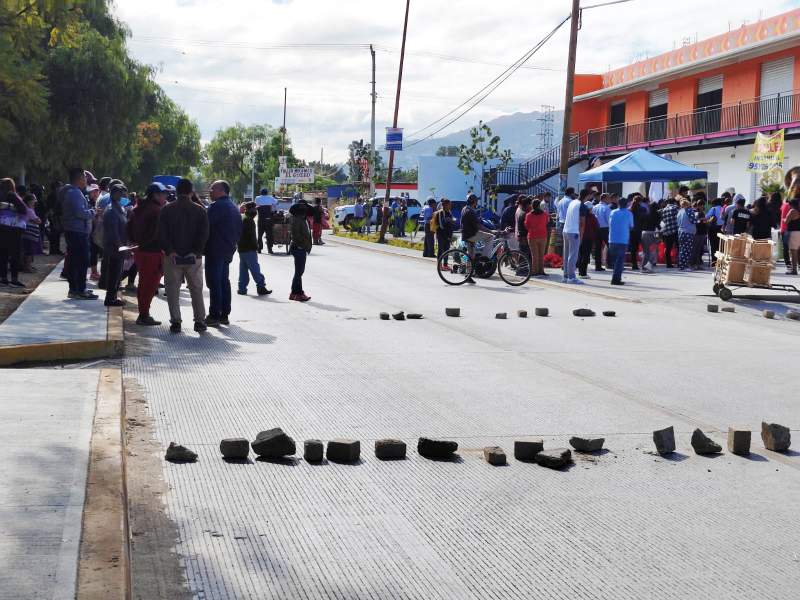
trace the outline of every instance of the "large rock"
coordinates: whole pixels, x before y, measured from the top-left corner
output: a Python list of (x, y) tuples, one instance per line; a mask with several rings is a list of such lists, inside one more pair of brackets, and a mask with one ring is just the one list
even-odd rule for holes
[(751, 431), (742, 429), (729, 428), (727, 441), (729, 453), (730, 452), (737, 455), (747, 455), (750, 453), (751, 435)]
[(528, 317), (528, 313), (527, 310), (518, 310), (517, 312), (517, 316), (520, 318), (526, 318)]
[(419, 313), (410, 313), (406, 315), (407, 319), (412, 320), (416, 320), (423, 319), (423, 314)]
[(514, 442), (514, 458), (521, 461), (531, 461), (535, 460), (536, 455), (544, 449), (544, 444), (543, 440), (522, 440)]
[(570, 445), (577, 451), (586, 453), (595, 452), (602, 450), (604, 443), (604, 438), (588, 438), (573, 436), (569, 441)]
[(716, 454), (722, 451), (722, 446), (709, 438), (698, 428), (692, 433), (691, 444), (696, 453), (701, 455), (708, 454)]
[(402, 321), (405, 320), (405, 315), (404, 311), (398, 311), (400, 312), (393, 313), (392, 316), (393, 319)]
[(719, 311), (719, 305), (714, 304), (711, 304), (707, 305), (707, 311), (711, 313), (718, 313)]
[(543, 317), (547, 317), (549, 314), (549, 309), (544, 307), (539, 307), (534, 310), (535, 316)]
[(507, 313), (505, 312), (499, 312), (498, 314), (497, 312), (495, 318), (498, 319), (507, 319)]
[(250, 444), (248, 440), (244, 438), (230, 438), (221, 440), (219, 448), (224, 459), (245, 459), (249, 456)]
[(501, 447), (486, 447), (483, 451), (485, 460), (490, 464), (495, 466), (499, 466), (506, 465), (507, 463), (506, 455), (504, 451)]
[(400, 460), (406, 458), (406, 443), (400, 440), (392, 439), (382, 439), (375, 442), (375, 455), (378, 459), (385, 460)]
[(172, 462), (192, 462), (196, 461), (198, 455), (193, 451), (185, 447), (174, 442), (171, 442), (165, 454), (165, 460)]
[(559, 449), (543, 450), (537, 454), (535, 460), (538, 465), (554, 469), (558, 469), (568, 465), (572, 461), (571, 456), (571, 450), (563, 448), (557, 448)]
[(360, 457), (360, 443), (358, 440), (344, 439), (335, 439), (329, 441), (327, 445), (326, 457), (329, 461), (334, 462), (346, 463), (358, 461)]
[(390, 320), (390, 314), (387, 312), (381, 312), (380, 311), (379, 316), (381, 320)]
[(451, 307), (449, 308), (445, 308), (445, 310), (446, 316), (451, 317), (459, 317), (460, 315), (460, 308)]
[(664, 455), (674, 452), (676, 448), (675, 444), (674, 431), (672, 426), (661, 430), (653, 431), (653, 440), (659, 454)]
[(775, 312), (772, 310), (764, 310), (762, 314), (765, 318), (770, 319), (774, 319), (775, 317)]
[(785, 316), (786, 316), (787, 319), (800, 321), (800, 312), (792, 310), (788, 310)]
[(453, 441), (432, 439), (423, 437), (419, 437), (417, 451), (421, 455), (427, 458), (451, 458), (458, 448), (458, 443)]
[(595, 313), (593, 310), (585, 308), (573, 309), (573, 315), (577, 317), (594, 317)]
[(296, 451), (295, 441), (290, 437), (280, 428), (275, 428), (270, 430), (262, 431), (257, 434), (256, 439), (251, 442), (251, 446), (253, 450), (259, 457), (267, 459), (274, 459), (286, 456), (294, 455)]
[(762, 422), (762, 431), (761, 435), (766, 449), (778, 452), (784, 452), (788, 450), (791, 444), (791, 437), (789, 428), (775, 423), (769, 424)]
[(322, 441), (317, 439), (304, 440), (304, 459), (310, 463), (318, 463), (323, 460), (324, 452), (324, 445)]

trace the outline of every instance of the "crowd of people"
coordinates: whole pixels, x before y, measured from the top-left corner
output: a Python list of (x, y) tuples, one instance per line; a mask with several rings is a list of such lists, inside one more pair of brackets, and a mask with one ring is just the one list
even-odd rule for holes
[[(589, 267), (593, 260), (596, 273), (612, 269), (611, 285), (625, 285), (621, 275), (626, 264), (633, 270), (652, 274), (660, 264), (683, 271), (703, 270), (706, 254), (711, 267), (715, 264), (720, 242), (718, 234), (736, 235), (748, 234), (755, 239), (773, 239), (773, 230), (780, 241), (787, 274), (797, 275), (800, 261), (800, 188), (792, 188), (785, 199), (781, 193), (763, 194), (750, 204), (743, 195), (728, 190), (709, 203), (704, 190), (692, 191), (682, 185), (674, 196), (656, 201), (638, 192), (623, 196), (612, 193), (601, 193), (592, 184), (576, 193), (575, 188), (567, 188), (564, 195), (554, 201), (550, 192), (531, 196), (514, 194), (505, 199), (497, 227), (493, 230), (482, 221), (477, 196), (470, 194), (461, 216), (461, 237), (472, 254), (477, 243), (489, 241), (494, 233), (501, 232), (511, 237), (516, 246), (529, 259), (532, 277), (545, 277), (546, 256), (558, 255), (563, 266), (562, 283), (581, 285), (589, 277)], [(449, 200), (429, 198), (421, 216), (425, 233), (422, 256), (439, 258), (450, 248), (457, 227)]]
[[(120, 296), (120, 287), (127, 278), (125, 290), (136, 293), (138, 316), (135, 322), (142, 327), (162, 325), (151, 314), (151, 305), (160, 287), (164, 288), (170, 315), (170, 331), (181, 332), (180, 288), (185, 284), (190, 294), (195, 331), (202, 332), (210, 326), (230, 325), (231, 291), (229, 267), (236, 252), (239, 256), (238, 294), (246, 296), (251, 277), (259, 297), (270, 294), (258, 260), (265, 234), (270, 252), (272, 236), (262, 229), (257, 202), (249, 202), (239, 207), (231, 200), (229, 183), (219, 179), (208, 188), (208, 201), (200, 200), (190, 179), (180, 179), (174, 188), (153, 181), (141, 197), (127, 189), (123, 181), (109, 177), (98, 179), (82, 168), (69, 169), (67, 185), (54, 181), (45, 200), (42, 186), (17, 186), (11, 178), (0, 179), (0, 286), (25, 287), (19, 280), (19, 271), (35, 269), (32, 257), (42, 253), (45, 243), (51, 255), (65, 255), (62, 278), (67, 280), (69, 300), (96, 300), (99, 296), (87, 286), (90, 279), (97, 282), (96, 288), (105, 291), (104, 304), (112, 307), (126, 304)], [(291, 251), (295, 268), (289, 300), (304, 302), (311, 299), (303, 290), (302, 275), (313, 243), (321, 243), (322, 209), (319, 200), (313, 206), (301, 198), (290, 207)], [(203, 293), (204, 280), (209, 292), (209, 308), (207, 314)]]

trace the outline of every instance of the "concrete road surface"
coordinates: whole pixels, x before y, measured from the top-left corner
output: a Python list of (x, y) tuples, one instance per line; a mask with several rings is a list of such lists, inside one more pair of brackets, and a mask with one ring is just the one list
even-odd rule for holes
[[(761, 302), (736, 302), (736, 313), (707, 314), (710, 274), (630, 276), (631, 285), (619, 293), (593, 279), (589, 291), (532, 284), (516, 290), (495, 279), (470, 287), (445, 287), (431, 262), (333, 243), (312, 251), (305, 280), (309, 304), (288, 302), (291, 257), (261, 256), (274, 295), (263, 298), (235, 296), (231, 325), (202, 335), (126, 325), (128, 352), (124, 367), (130, 397), (145, 407), (137, 434), (140, 441), (152, 434), (158, 445), (129, 458), (129, 471), (149, 460), (153, 480), (147, 480), (145, 466), (134, 476), (132, 496), (142, 498), (161, 485), (162, 491), (132, 509), (134, 597), (147, 598), (173, 574), (148, 556), (148, 530), (156, 530), (190, 596), (199, 599), (508, 599), (513, 598), (614, 599), (719, 599), (794, 598), (800, 589), (800, 453), (777, 454), (764, 449), (759, 434), (762, 419), (800, 427), (797, 368), (800, 357), (800, 322), (760, 317)], [(348, 437), (361, 440), (362, 460), (356, 465), (310, 465), (301, 459), (229, 465), (221, 460), (217, 446), (223, 437), (254, 437), (258, 431), (279, 426), (296, 439)], [(576, 456), (572, 469), (555, 471), (513, 460), (514, 440), (541, 437), (548, 448), (563, 447), (574, 433), (606, 437), (607, 452)], [(688, 441), (696, 427), (723, 444), (729, 425), (753, 429), (752, 455), (696, 456)], [(433, 463), (415, 453), (418, 435), (458, 440), (459, 460)], [(374, 458), (373, 442), (387, 436), (408, 442), (408, 460), (385, 463)], [(200, 453), (197, 464), (164, 464), (160, 456), (170, 441), (181, 442)], [(654, 453), (651, 431), (674, 425), (679, 451), (665, 459)], [(509, 455), (509, 466), (495, 468), (483, 461), (483, 446), (501, 445)], [(422, 321), (379, 321), (379, 311), (423, 312)], [(516, 310), (549, 306), (551, 317), (517, 319)], [(580, 306), (597, 310), (598, 317), (579, 319), (570, 313)], [(166, 302), (157, 300), (154, 315), (167, 321)], [(446, 306), (461, 307), (461, 319), (445, 318)], [(616, 318), (600, 317), (601, 310), (617, 310)], [(493, 317), (508, 311), (508, 321)]]

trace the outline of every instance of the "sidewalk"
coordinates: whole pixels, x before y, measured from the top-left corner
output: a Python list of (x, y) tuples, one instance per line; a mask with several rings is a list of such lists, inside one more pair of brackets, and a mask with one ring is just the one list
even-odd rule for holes
[(70, 300), (66, 298), (67, 284), (59, 276), (61, 269), (58, 265), (50, 274), (0, 327), (0, 366), (31, 362), (44, 362), (64, 360), (77, 360), (121, 355), (123, 347), (122, 308), (107, 309), (103, 304), (102, 299), (82, 301)]

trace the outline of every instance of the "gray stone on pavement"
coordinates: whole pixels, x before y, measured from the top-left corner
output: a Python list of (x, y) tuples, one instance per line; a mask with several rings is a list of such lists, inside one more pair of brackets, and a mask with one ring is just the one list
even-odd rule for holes
[(727, 442), (729, 452), (738, 455), (747, 455), (750, 453), (751, 435), (751, 431), (745, 429), (729, 428)]
[(165, 460), (172, 462), (192, 462), (196, 461), (198, 455), (193, 451), (185, 447), (174, 442), (171, 442), (165, 454)]
[(603, 316), (608, 317), (614, 317), (616, 316), (616, 312), (612, 310), (602, 311)]
[(775, 317), (775, 312), (771, 310), (764, 310), (762, 314), (765, 318), (770, 319), (774, 319)]
[(724, 306), (726, 307), (722, 307), (721, 310), (722, 312), (731, 313), (735, 313), (735, 307), (731, 306)]
[(295, 441), (290, 437), (280, 428), (273, 428), (273, 429), (262, 431), (257, 434), (256, 439), (251, 442), (251, 446), (253, 450), (260, 458), (273, 459), (294, 455), (296, 451)]
[(219, 449), (224, 459), (245, 459), (248, 457), (250, 449), (250, 444), (248, 440), (244, 438), (227, 438), (220, 441)]
[(800, 312), (792, 310), (788, 310), (786, 314), (786, 318), (792, 320), (800, 320)]
[(445, 310), (446, 316), (451, 317), (459, 317), (460, 315), (460, 308), (456, 308), (452, 307), (450, 308), (445, 308)]
[(692, 434), (691, 444), (695, 452), (700, 455), (711, 454), (716, 454), (722, 452), (722, 448), (721, 445), (711, 439), (707, 436), (697, 427)]
[(420, 313), (410, 313), (406, 315), (407, 319), (414, 320), (416, 320), (423, 319), (423, 315)]
[(593, 310), (585, 308), (573, 309), (573, 315), (577, 317), (594, 317), (595, 313)]
[(514, 442), (514, 458), (521, 461), (531, 461), (535, 460), (535, 456), (544, 449), (544, 441), (540, 439), (538, 440), (519, 440)]
[(375, 442), (375, 457), (382, 460), (400, 460), (405, 458), (407, 447), (405, 441), (394, 439), (382, 439)]
[(427, 458), (451, 458), (458, 448), (458, 443), (453, 441), (433, 439), (424, 437), (420, 437), (418, 441), (417, 451), (421, 455)]
[(545, 307), (538, 307), (540, 308), (535, 308), (535, 316), (543, 317), (547, 317), (549, 314), (549, 309)]
[(659, 454), (664, 455), (674, 452), (676, 448), (675, 443), (674, 430), (672, 426), (661, 430), (657, 430), (653, 432), (653, 440)]
[(707, 307), (707, 311), (711, 313), (718, 313), (719, 311), (719, 305), (713, 304), (708, 304)]
[(789, 428), (775, 423), (768, 424), (762, 421), (762, 430), (761, 435), (765, 448), (772, 451), (780, 452), (784, 452), (788, 450), (791, 444), (791, 436)]
[(498, 319), (507, 319), (507, 313), (505, 312), (498, 312), (500, 313), (496, 313), (495, 318)]
[(322, 441), (317, 439), (304, 440), (304, 459), (310, 463), (318, 463), (323, 460), (324, 452), (324, 445)]
[(381, 320), (390, 320), (390, 314), (387, 312), (381, 312), (380, 311), (379, 316)]
[(570, 444), (576, 451), (588, 453), (600, 451), (603, 447), (605, 439), (603, 438), (587, 438), (574, 436), (569, 439)]
[(528, 316), (528, 311), (526, 310), (518, 310), (517, 312), (517, 316), (520, 318), (527, 318)]
[(493, 447), (486, 447), (483, 451), (485, 460), (490, 464), (496, 466), (501, 466), (507, 464), (506, 454), (502, 448), (497, 446)]
[(392, 314), (392, 318), (395, 320), (399, 320), (400, 321), (405, 320), (405, 315), (404, 311), (400, 311)]
[(565, 448), (556, 448), (558, 449), (543, 450), (537, 454), (535, 460), (538, 465), (553, 469), (558, 469), (566, 466), (572, 462), (571, 451)]
[(327, 459), (332, 462), (348, 463), (358, 461), (360, 457), (360, 442), (357, 440), (338, 438), (328, 441), (326, 455)]

